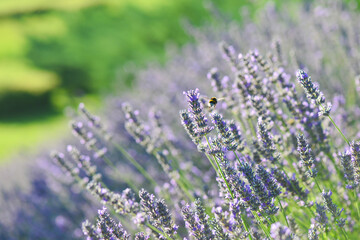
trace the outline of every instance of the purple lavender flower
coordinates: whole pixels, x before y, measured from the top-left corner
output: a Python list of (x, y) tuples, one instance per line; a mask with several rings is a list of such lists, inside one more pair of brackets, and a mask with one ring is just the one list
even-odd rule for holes
[(229, 62), (230, 62), (232, 66), (234, 69), (235, 70), (239, 69), (239, 63), (236, 57), (236, 55), (235, 50), (233, 46), (227, 44), (227, 43), (223, 41), (220, 43), (220, 47), (223, 53), (224, 58)]
[(354, 189), (356, 187), (355, 180), (354, 172), (355, 172), (354, 166), (352, 161), (351, 160), (351, 153), (348, 151), (343, 152), (345, 153), (339, 153), (339, 156), (341, 160), (341, 165), (343, 166), (344, 172), (344, 176), (348, 183), (346, 186), (346, 188), (350, 189)]
[(311, 240), (317, 240), (319, 239), (318, 234), (318, 233), (315, 226), (313, 225), (311, 225), (310, 229), (309, 227), (308, 235), (308, 239)]
[(196, 90), (190, 90), (186, 92), (184, 92), (184, 95), (186, 95), (188, 99), (189, 111), (193, 114), (193, 118), (195, 121), (196, 128), (195, 131), (199, 136), (203, 136), (211, 132), (213, 128), (209, 126), (208, 127), (207, 120), (200, 104), (199, 98), (200, 96), (199, 89), (194, 89)]
[(190, 230), (190, 236), (192, 236), (197, 239), (209, 239), (208, 236), (206, 236), (202, 230), (202, 226), (197, 220), (194, 212), (191, 208), (189, 204), (186, 204), (182, 209), (182, 214), (184, 218), (186, 227)]
[(216, 237), (216, 239), (219, 239), (230, 240), (229, 234), (228, 233), (224, 231), (224, 229), (216, 219), (212, 219), (210, 222), (211, 225), (214, 230), (214, 233)]
[(215, 92), (223, 92), (226, 87), (222, 81), (222, 78), (221, 80), (220, 75), (217, 68), (212, 68), (207, 75), (207, 78), (210, 80), (212, 80), (212, 85)]
[(272, 198), (275, 198), (280, 195), (281, 191), (280, 187), (279, 187), (277, 182), (274, 178), (263, 166), (259, 165), (258, 164), (256, 171), (257, 176), (258, 176), (269, 191)]
[(249, 185), (247, 185), (241, 180), (240, 176), (235, 173), (230, 167), (224, 169), (226, 176), (227, 174), (227, 179), (232, 188), (238, 197), (248, 204), (247, 205), (254, 211), (256, 211), (259, 209), (260, 203), (259, 199), (253, 193)]
[(101, 240), (102, 238), (101, 234), (100, 236), (100, 231), (97, 227), (93, 225), (87, 220), (86, 221), (82, 223), (82, 229), (83, 233), (87, 238), (85, 239), (90, 240)]
[(327, 210), (328, 211), (332, 214), (335, 219), (338, 226), (342, 228), (345, 224), (345, 220), (344, 218), (340, 218), (340, 216), (344, 209), (338, 209), (336, 204), (334, 204), (331, 197), (332, 193), (332, 192), (330, 189), (327, 193), (325, 190), (323, 190), (322, 195), (324, 202), (324, 204)]
[(314, 100), (317, 105), (321, 105), (320, 112), (321, 115), (327, 116), (330, 114), (331, 108), (331, 104), (328, 104), (325, 108), (323, 105), (325, 102), (325, 97), (319, 89), (318, 86), (315, 86), (312, 81), (310, 76), (303, 70), (298, 70), (296, 74), (296, 76), (298, 80), (304, 89), (306, 93), (308, 98)]
[(303, 190), (300, 186), (298, 181), (295, 176), (295, 173), (290, 179), (286, 174), (286, 173), (281, 170), (280, 170), (277, 168), (271, 168), (271, 172), (278, 183), (294, 196), (297, 196), (304, 201), (308, 200), (307, 199), (308, 192)]
[(272, 224), (270, 230), (270, 234), (271, 238), (279, 240), (291, 240), (296, 239), (296, 235), (295, 237), (294, 235), (288, 227), (281, 225), (281, 223), (279, 222), (275, 222), (277, 223)]
[(354, 141), (350, 143), (351, 155), (351, 159), (354, 169), (354, 176), (355, 184), (358, 185), (360, 184), (360, 142), (354, 142)]
[(185, 129), (188, 134), (192, 140), (195, 144), (198, 144), (199, 142), (200, 141), (199, 136), (196, 131), (196, 127), (194, 123), (192, 118), (190, 117), (190, 113), (186, 110), (181, 110), (180, 112), (181, 122)]
[(317, 174), (317, 170), (314, 168), (313, 167), (314, 161), (314, 157), (311, 149), (307, 141), (303, 135), (301, 134), (300, 133), (297, 137), (298, 141), (298, 147), (297, 149), (300, 156), (301, 162), (302, 165), (305, 166), (305, 167), (307, 171), (307, 175), (313, 178), (315, 178)]
[(312, 81), (310, 76), (303, 70), (298, 70), (296, 74), (296, 76), (298, 80), (303, 87), (306, 92), (308, 98), (314, 100), (317, 104), (321, 104), (325, 103), (325, 98), (318, 88), (318, 86), (315, 86)]
[(149, 133), (145, 128), (144, 124), (140, 121), (137, 115), (138, 115), (138, 111), (134, 111), (131, 106), (131, 105), (127, 103), (123, 103), (122, 105), (122, 109), (125, 115), (126, 120), (125, 124), (125, 128), (132, 137), (134, 138), (136, 142), (145, 148), (148, 153), (151, 153), (155, 148), (155, 146), (154, 139), (151, 138)]
[(105, 239), (122, 239), (126, 240), (130, 238), (130, 236), (122, 226), (120, 223), (116, 223), (110, 216), (108, 213), (106, 208), (102, 208), (104, 209), (98, 211), (98, 225), (101, 230), (102, 234), (103, 235)]
[(242, 152), (244, 150), (245, 144), (243, 140), (242, 135), (240, 131), (238, 126), (236, 125), (235, 121), (231, 120), (229, 124), (229, 129), (232, 134), (232, 141), (236, 143), (237, 147), (236, 150), (240, 152)]
[(95, 116), (88, 111), (84, 103), (80, 103), (78, 108), (81, 114), (84, 116), (88, 123), (88, 126), (91, 128), (96, 128), (102, 135), (106, 141), (110, 140), (112, 138), (112, 134), (109, 133), (106, 129), (101, 122), (101, 121), (100, 117), (96, 116)]
[(280, 157), (276, 149), (273, 138), (268, 129), (267, 130), (267, 125), (263, 122), (259, 120), (258, 123), (258, 138), (259, 140), (262, 144), (262, 153), (267, 160), (274, 164), (277, 163)]
[(326, 229), (328, 224), (328, 218), (326, 214), (326, 207), (324, 205), (316, 203), (316, 215), (315, 220), (322, 229)]
[(233, 137), (233, 135), (229, 128), (228, 128), (227, 124), (223, 119), (223, 118), (220, 114), (216, 113), (215, 113), (211, 115), (213, 119), (213, 122), (217, 129), (220, 135), (221, 135), (221, 139), (224, 144), (225, 148), (229, 151), (235, 151), (238, 147), (239, 136), (237, 132), (235, 131), (236, 136)]
[(149, 240), (150, 238), (151, 237), (142, 232), (138, 232), (140, 233), (136, 233), (135, 236), (135, 240)]
[(201, 201), (199, 200), (201, 199), (197, 199), (195, 202), (195, 209), (197, 218), (199, 222), (200, 225), (201, 223), (202, 234), (204, 235), (205, 239), (210, 239), (214, 238), (212, 231), (208, 223), (208, 218), (210, 218), (206, 215), (205, 210)]
[(167, 234), (171, 239), (175, 233), (176, 235), (176, 231), (178, 227), (178, 226), (174, 224), (169, 210), (163, 199), (155, 199), (155, 196), (142, 189), (139, 193), (139, 196), (141, 200), (141, 205), (142, 207), (148, 215), (151, 223), (156, 227), (162, 228), (161, 229), (165, 232), (163, 233)]

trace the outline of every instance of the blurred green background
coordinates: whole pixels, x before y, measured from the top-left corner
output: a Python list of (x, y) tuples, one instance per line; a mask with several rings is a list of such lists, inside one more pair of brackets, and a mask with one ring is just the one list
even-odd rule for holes
[(192, 40), (183, 29), (182, 23), (186, 21), (195, 26), (201, 26), (218, 21), (212, 9), (218, 9), (222, 17), (240, 22), (240, 7), (246, 6), (251, 14), (256, 18), (256, 11), (262, 9), (268, 1), (264, 0), (236, 0), (232, 1), (214, 0), (200, 1), (186, 0), (47, 0), (0, 0), (0, 7), (0, 161), (8, 159), (16, 153), (33, 151), (43, 143), (47, 143), (59, 138), (68, 133), (68, 120), (63, 113), (65, 107), (75, 107), (83, 100), (90, 109), (98, 109), (101, 105), (101, 99), (108, 94), (119, 94), (126, 89), (130, 89), (134, 77), (132, 73), (150, 61), (165, 62), (165, 49), (167, 44), (180, 46)]
[[(195, 26), (203, 25), (212, 19), (211, 14), (201, 1), (184, 0), (180, 1), (160, 0), (63, 0), (59, 1), (45, 0), (0, 0), (0, 6), (0, 160), (8, 159), (16, 153), (25, 153), (36, 150), (40, 145), (62, 137), (63, 133), (68, 133), (67, 126), (68, 119), (63, 115), (63, 109), (68, 106), (75, 107), (81, 101), (86, 102), (90, 109), (99, 107), (104, 95), (111, 93), (118, 94), (132, 86), (133, 75), (126, 66), (135, 66), (134, 70), (143, 66), (149, 61), (165, 62), (165, 45), (171, 43), (179, 46), (190, 40), (181, 26), (181, 20), (187, 20)], [(233, 5), (214, 0), (214, 4), (229, 12)]]

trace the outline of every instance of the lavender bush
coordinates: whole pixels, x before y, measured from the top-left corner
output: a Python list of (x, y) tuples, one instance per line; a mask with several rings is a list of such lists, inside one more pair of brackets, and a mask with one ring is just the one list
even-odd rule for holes
[[(248, 22), (242, 26), (229, 22), (200, 31), (188, 28), (198, 42), (183, 49), (181, 53), (175, 52), (165, 67), (153, 66), (138, 74), (138, 85), (128, 97), (110, 99), (103, 120), (89, 112), (83, 103), (79, 107), (79, 117), (71, 121), (71, 129), (79, 143), (74, 141), (50, 155), (55, 164), (43, 163), (44, 174), (36, 174), (31, 192), (4, 193), (3, 207), (10, 202), (14, 207), (5, 209), (1, 214), (0, 237), (6, 239), (82, 239), (155, 239), (357, 239), (360, 232), (359, 225), (360, 217), (358, 188), (360, 176), (360, 144), (358, 140), (359, 94), (360, 30), (357, 24), (360, 19), (352, 10), (336, 2), (308, 7), (291, 16), (276, 11), (271, 6), (260, 15), (259, 24)], [(213, 101), (209, 103), (211, 97), (217, 97), (217, 104)]]

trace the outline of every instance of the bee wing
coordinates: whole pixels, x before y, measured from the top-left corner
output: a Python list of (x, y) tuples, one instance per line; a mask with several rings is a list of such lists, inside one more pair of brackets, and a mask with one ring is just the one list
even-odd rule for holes
[(205, 96), (200, 96), (199, 100), (200, 98), (200, 101), (208, 101), (211, 99), (209, 97)]
[(209, 97), (205, 96), (200, 96), (199, 100), (200, 100), (205, 106), (207, 102), (208, 103), (210, 99)]

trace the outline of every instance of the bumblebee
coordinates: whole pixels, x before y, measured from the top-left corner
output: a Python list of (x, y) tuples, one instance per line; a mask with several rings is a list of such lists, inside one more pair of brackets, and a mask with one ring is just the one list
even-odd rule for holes
[(216, 97), (212, 97), (209, 101), (209, 103), (210, 107), (214, 107), (215, 108), (218, 102), (217, 98)]
[[(204, 97), (204, 100), (206, 100), (208, 103), (208, 107), (211, 108), (215, 108), (218, 102), (224, 99), (225, 98), (221, 98), (211, 97), (210, 99), (206, 97)], [(205, 104), (206, 103), (205, 101), (203, 103)]]

